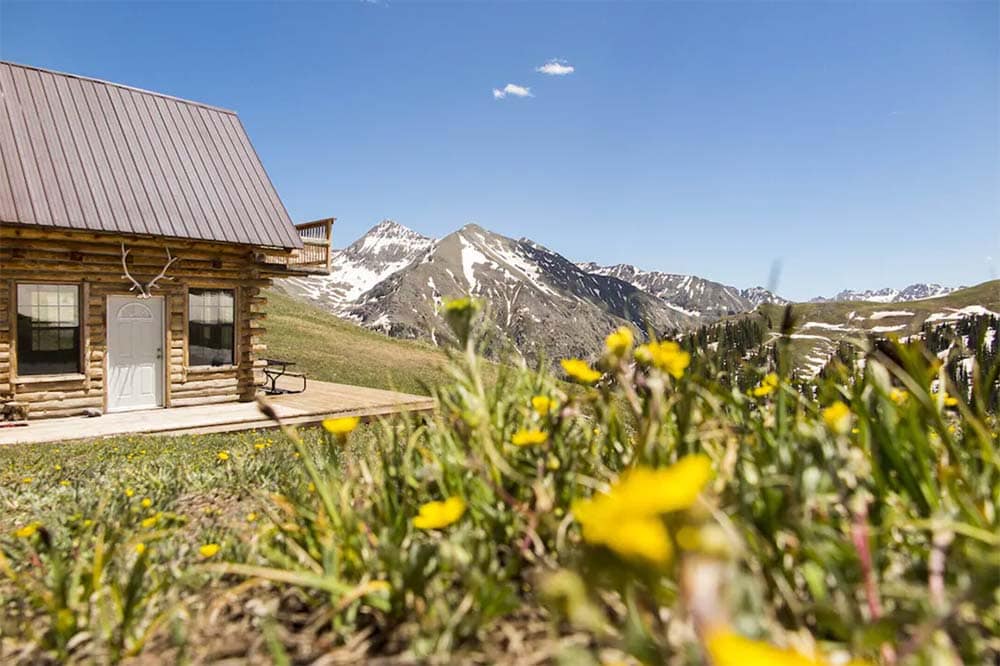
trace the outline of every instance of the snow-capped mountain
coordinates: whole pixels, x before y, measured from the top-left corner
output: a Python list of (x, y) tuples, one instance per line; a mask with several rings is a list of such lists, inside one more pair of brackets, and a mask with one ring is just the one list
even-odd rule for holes
[(660, 335), (700, 324), (699, 313), (671, 304), (615, 276), (589, 273), (557, 253), (527, 239), (513, 240), (471, 224), (439, 240), (431, 240), (393, 222), (382, 222), (333, 258), (330, 276), (287, 279), (278, 287), (313, 301), (337, 314), (393, 336), (441, 341), (450, 335), (438, 309), (444, 298), (470, 293), (486, 301), (492, 326), (491, 344), (498, 353), (503, 349), (512, 349), (529, 358), (592, 354), (609, 331), (628, 322), (639, 331), (653, 330)]
[(335, 251), (331, 258), (331, 271), (329, 275), (304, 278), (292, 278), (286, 281), (293, 291), (321, 304), (337, 314), (345, 314), (365, 292), (407, 266), (425, 253), (434, 245), (434, 241), (390, 220), (385, 220), (374, 227), (345, 249)]
[(761, 287), (742, 290), (695, 276), (642, 270), (629, 264), (619, 264), (611, 266), (601, 266), (592, 262), (577, 264), (586, 272), (615, 277), (631, 284), (663, 300), (668, 306), (697, 318), (702, 322), (709, 322), (722, 317), (751, 310), (762, 302), (786, 303), (783, 299)]
[(847, 301), (863, 301), (881, 303), (888, 303), (907, 302), (943, 296), (953, 292), (956, 288), (947, 287), (934, 283), (914, 283), (901, 290), (893, 288), (884, 288), (876, 290), (867, 290), (863, 291), (849, 290), (842, 291), (831, 298), (820, 297), (812, 299), (812, 302)]

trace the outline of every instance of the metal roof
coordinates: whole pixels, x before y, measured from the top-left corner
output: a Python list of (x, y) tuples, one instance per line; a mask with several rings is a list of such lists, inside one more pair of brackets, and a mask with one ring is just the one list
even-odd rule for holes
[(0, 208), (0, 221), (71, 229), (184, 238), (284, 248), (302, 248), (298, 234), (235, 112), (108, 82), (0, 61)]

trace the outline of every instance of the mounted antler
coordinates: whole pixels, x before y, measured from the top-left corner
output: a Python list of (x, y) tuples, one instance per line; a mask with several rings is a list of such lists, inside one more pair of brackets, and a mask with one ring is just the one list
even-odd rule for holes
[(144, 286), (131, 275), (127, 267), (127, 257), (131, 250), (126, 248), (124, 243), (121, 243), (122, 255), (121, 259), (124, 273), (123, 278), (127, 278), (134, 284), (128, 291), (133, 291), (138, 290), (138, 297), (143, 299), (151, 297), (150, 291), (160, 279), (173, 279), (170, 277), (165, 277), (166, 271), (178, 258), (172, 257), (169, 248), (165, 248), (167, 256), (167, 261), (160, 273)]
[[(164, 277), (167, 270), (178, 258), (172, 257), (169, 248), (165, 248), (167, 257), (167, 261), (158, 275), (151, 280), (146, 286), (146, 295), (148, 298), (150, 290), (154, 287), (156, 282)], [(174, 278), (166, 277), (169, 280)]]

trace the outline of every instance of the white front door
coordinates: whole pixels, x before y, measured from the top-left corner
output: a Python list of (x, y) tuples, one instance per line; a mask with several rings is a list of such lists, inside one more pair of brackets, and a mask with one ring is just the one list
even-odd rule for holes
[(163, 297), (140, 299), (130, 296), (108, 296), (108, 381), (108, 411), (123, 411), (163, 406)]

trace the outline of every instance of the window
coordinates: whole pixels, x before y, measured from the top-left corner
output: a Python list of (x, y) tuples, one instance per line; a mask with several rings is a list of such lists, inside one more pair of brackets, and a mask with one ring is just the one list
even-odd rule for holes
[(234, 364), (234, 292), (230, 290), (189, 289), (189, 366), (215, 366)]
[(17, 374), (22, 375), (37, 375), (79, 373), (81, 352), (80, 341), (80, 287), (76, 285), (34, 284), (17, 284)]

